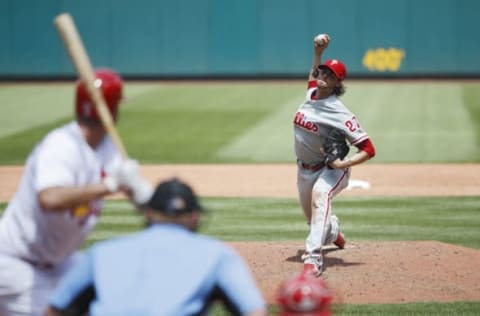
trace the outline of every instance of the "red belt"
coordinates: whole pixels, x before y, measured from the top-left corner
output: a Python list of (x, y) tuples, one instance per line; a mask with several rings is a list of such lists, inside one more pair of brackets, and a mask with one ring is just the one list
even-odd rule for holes
[(313, 171), (317, 171), (325, 167), (325, 164), (323, 163), (318, 164), (314, 165), (310, 165), (303, 162), (300, 163), (300, 164), (302, 168)]

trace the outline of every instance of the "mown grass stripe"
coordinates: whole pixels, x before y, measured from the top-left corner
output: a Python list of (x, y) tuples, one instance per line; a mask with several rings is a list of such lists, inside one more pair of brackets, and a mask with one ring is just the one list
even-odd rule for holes
[(216, 156), (224, 160), (232, 160), (255, 161), (259, 162), (278, 161), (280, 156), (284, 159), (288, 157), (294, 162), (293, 149), (293, 127), (292, 123), (295, 111), (303, 100), (305, 92), (303, 91), (292, 97), (283, 103), (279, 104), (275, 112), (249, 129), (226, 145), (217, 151)]
[[(344, 97), (348, 107), (359, 117), (360, 121), (369, 133), (376, 146), (378, 154), (375, 160), (385, 162), (405, 162), (474, 161), (476, 149), (470, 144), (475, 143), (475, 129), (468, 113), (463, 104), (463, 83), (457, 82), (440, 83), (436, 82), (409, 83), (405, 82), (400, 83), (382, 82), (374, 86), (367, 83), (362, 83), (351, 85)], [(465, 143), (460, 144), (457, 139), (466, 139)], [(448, 145), (449, 150), (445, 151), (444, 143)]]

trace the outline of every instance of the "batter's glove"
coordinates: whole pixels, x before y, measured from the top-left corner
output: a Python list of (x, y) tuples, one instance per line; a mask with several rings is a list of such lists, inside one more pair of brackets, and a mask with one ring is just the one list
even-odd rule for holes
[(123, 188), (130, 192), (133, 202), (138, 205), (143, 205), (148, 202), (153, 192), (153, 187), (140, 174), (138, 162), (132, 159), (127, 159), (116, 163), (111, 172), (108, 176), (104, 178), (103, 182), (111, 193), (117, 192), (121, 188)]
[(325, 154), (325, 158), (324, 163), (327, 165), (333, 161), (337, 159), (342, 159), (346, 157), (349, 152), (349, 147), (346, 141), (346, 134), (342, 131), (340, 129), (332, 128), (327, 135), (325, 140), (323, 149)]

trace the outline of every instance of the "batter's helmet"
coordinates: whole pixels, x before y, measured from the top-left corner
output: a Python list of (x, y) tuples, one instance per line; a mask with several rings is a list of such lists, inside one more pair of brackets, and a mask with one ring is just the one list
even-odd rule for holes
[[(96, 78), (95, 85), (100, 88), (108, 108), (114, 120), (117, 118), (118, 107), (122, 97), (122, 91), (123, 87), (122, 78), (114, 71), (106, 68), (96, 69), (95, 74)], [(94, 105), (89, 96), (84, 84), (78, 79), (76, 87), (76, 114), (77, 118), (84, 118), (96, 120), (100, 120)]]
[(318, 68), (327, 68), (331, 70), (340, 81), (344, 80), (346, 76), (346, 66), (339, 60), (333, 59), (329, 59), (324, 63), (318, 66)]
[(326, 284), (323, 280), (309, 274), (300, 273), (282, 283), (278, 289), (277, 296), (277, 302), (280, 308), (280, 316), (331, 316), (331, 303), (333, 299), (333, 295)]

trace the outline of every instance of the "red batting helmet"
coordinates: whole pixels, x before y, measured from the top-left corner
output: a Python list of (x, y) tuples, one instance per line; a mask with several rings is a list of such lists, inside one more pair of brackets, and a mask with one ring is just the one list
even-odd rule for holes
[(319, 68), (327, 68), (331, 70), (340, 81), (344, 80), (346, 76), (346, 66), (339, 60), (333, 59), (329, 59), (324, 63), (319, 66)]
[(333, 299), (333, 295), (326, 284), (323, 280), (309, 274), (301, 273), (285, 281), (280, 286), (277, 293), (277, 302), (280, 308), (280, 316), (297, 316), (301, 315), (306, 316), (331, 316), (331, 303)]
[[(116, 120), (119, 104), (122, 98), (122, 85), (123, 87), (122, 78), (117, 73), (112, 70), (104, 68), (95, 70), (96, 81), (95, 82), (95, 86), (101, 89), (105, 101), (113, 119)], [(94, 105), (89, 96), (84, 84), (78, 79), (76, 87), (76, 114), (77, 118), (85, 118), (99, 120), (99, 117)]]

